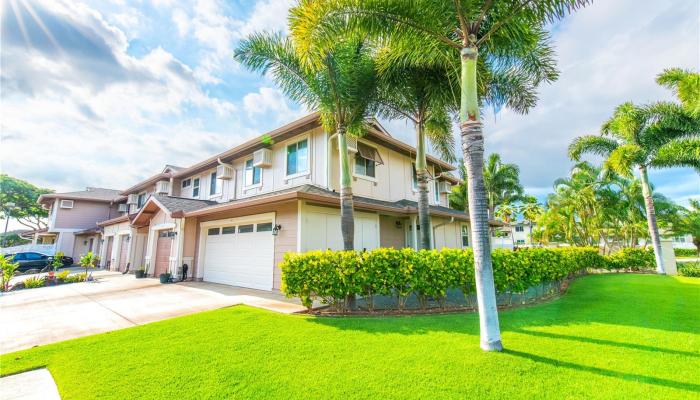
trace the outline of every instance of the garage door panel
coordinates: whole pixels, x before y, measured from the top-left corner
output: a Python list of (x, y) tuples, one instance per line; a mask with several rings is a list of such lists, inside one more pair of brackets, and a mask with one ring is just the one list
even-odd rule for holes
[[(274, 253), (274, 237), (270, 231), (242, 233), (237, 232), (233, 234), (206, 235), (204, 270), (204, 280), (212, 282), (259, 289), (268, 290), (272, 289)], [(263, 223), (271, 221), (262, 220), (254, 223)]]

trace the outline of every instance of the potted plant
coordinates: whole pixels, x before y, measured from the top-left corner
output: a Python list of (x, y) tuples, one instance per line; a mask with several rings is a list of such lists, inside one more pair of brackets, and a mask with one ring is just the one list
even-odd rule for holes
[(165, 283), (169, 283), (171, 278), (171, 274), (169, 273), (163, 273), (159, 275), (160, 283), (165, 284)]
[(145, 268), (146, 267), (142, 266), (141, 267), (135, 270), (134, 273), (136, 279), (146, 278), (145, 277)]

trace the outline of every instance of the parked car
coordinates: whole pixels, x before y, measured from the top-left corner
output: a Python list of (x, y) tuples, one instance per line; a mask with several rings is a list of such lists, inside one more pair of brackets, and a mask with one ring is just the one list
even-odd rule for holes
[[(5, 255), (5, 257), (10, 259), (14, 262), (20, 263), (17, 270), (19, 272), (25, 272), (29, 270), (43, 270), (48, 268), (53, 262), (54, 257), (52, 256), (36, 252), (20, 252), (18, 253)], [(64, 256), (62, 259), (63, 267), (67, 267), (73, 265), (74, 261), (71, 257)]]

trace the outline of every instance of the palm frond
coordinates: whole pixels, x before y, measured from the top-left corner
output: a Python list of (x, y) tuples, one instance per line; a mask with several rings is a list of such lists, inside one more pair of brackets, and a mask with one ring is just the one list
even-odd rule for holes
[(700, 174), (700, 138), (694, 137), (675, 140), (665, 144), (659, 148), (649, 165), (656, 168), (689, 167), (693, 168)]
[(636, 165), (645, 165), (645, 152), (638, 145), (632, 144), (625, 144), (619, 146), (609, 154), (608, 158), (604, 161), (603, 166), (604, 169), (608, 169), (624, 177), (628, 178), (632, 178), (632, 168)]
[(586, 136), (578, 137), (571, 143), (568, 149), (569, 157), (573, 160), (579, 161), (581, 156), (585, 153), (593, 154), (606, 157), (618, 147), (618, 142), (610, 138), (599, 136), (588, 135)]

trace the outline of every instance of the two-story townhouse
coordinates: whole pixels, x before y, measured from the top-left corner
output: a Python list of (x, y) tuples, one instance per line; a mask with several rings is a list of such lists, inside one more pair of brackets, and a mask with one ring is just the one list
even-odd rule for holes
[[(280, 271), (278, 266), (286, 252), (300, 252), (317, 249), (342, 249), (342, 240), (340, 228), (337, 137), (322, 130), (318, 114), (312, 114), (187, 168), (174, 170), (152, 182), (158, 186), (134, 215), (102, 223), (106, 237), (130, 236), (134, 244), (125, 248), (126, 258), (136, 266), (144, 266), (149, 276), (167, 272), (180, 276), (183, 264), (188, 266), (188, 278), (267, 290), (280, 288)], [(364, 137), (349, 141), (352, 162), (355, 217), (355, 249), (416, 247), (417, 239), (417, 189), (414, 164), (415, 148), (394, 138), (374, 121)], [(431, 233), (435, 248), (469, 246), (468, 218), (464, 212), (448, 208), (447, 196), (451, 184), (457, 181), (450, 173), (455, 167), (434, 157), (428, 157), (429, 170), (433, 179), (430, 188)], [(132, 197), (136, 190), (129, 190), (125, 195)]]
[(119, 214), (119, 203), (125, 201), (118, 190), (88, 187), (83, 191), (44, 194), (39, 197), (38, 202), (49, 211), (47, 230), (40, 232), (36, 232), (33, 239), (33, 244), (54, 244), (54, 251), (61, 251), (66, 255), (76, 259), (90, 251), (98, 252), (100, 244), (100, 234), (97, 223), (104, 220), (113, 218)]

